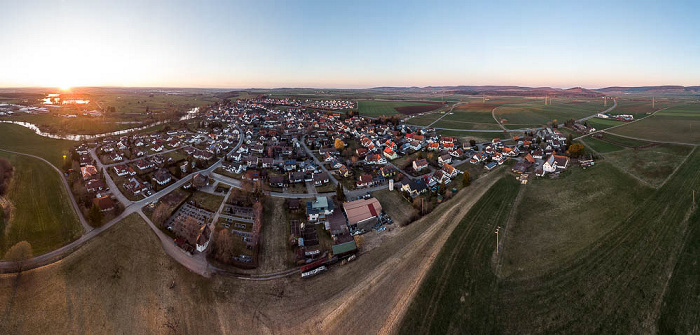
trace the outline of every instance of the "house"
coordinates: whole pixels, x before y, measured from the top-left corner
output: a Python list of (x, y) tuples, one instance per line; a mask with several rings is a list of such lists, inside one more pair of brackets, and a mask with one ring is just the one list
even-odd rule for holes
[(131, 177), (124, 185), (125, 189), (129, 191), (134, 195), (139, 194), (144, 190), (146, 189), (146, 186), (137, 179), (135, 177)]
[(104, 182), (101, 181), (103, 180), (96, 179), (92, 179), (87, 182), (85, 186), (87, 191), (90, 192), (98, 192), (104, 190), (105, 188)]
[(83, 167), (81, 167), (81, 173), (83, 180), (87, 180), (92, 179), (92, 178), (97, 176), (98, 172), (95, 166), (91, 165), (87, 165)]
[(141, 171), (154, 167), (154, 164), (143, 159), (141, 159), (137, 161), (136, 160), (135, 164), (137, 168)]
[(409, 193), (411, 197), (415, 197), (426, 192), (428, 188), (425, 182), (421, 179), (412, 180), (408, 180), (406, 177), (402, 183), (401, 190)]
[(281, 188), (286, 186), (286, 184), (284, 176), (279, 175), (277, 176), (270, 176), (268, 180), (269, 185), (272, 187), (276, 187)]
[(382, 165), (387, 163), (386, 159), (380, 155), (378, 154), (375, 154), (367, 156), (365, 160), (367, 164), (377, 164)]
[(100, 211), (104, 212), (109, 211), (114, 209), (115, 205), (114, 201), (107, 195), (108, 196), (104, 196), (93, 199), (93, 205), (97, 206), (100, 210)]
[(331, 233), (330, 234), (334, 237), (347, 234), (349, 233), (347, 223), (345, 217), (341, 211), (335, 211), (329, 216), (324, 228)]
[(438, 151), (439, 149), (440, 144), (436, 142), (432, 142), (434, 143), (428, 143), (427, 148), (427, 150), (432, 151)]
[(388, 178), (395, 176), (397, 172), (396, 171), (392, 166), (388, 165), (387, 166), (383, 166), (380, 170), (381, 177)]
[(292, 183), (303, 183), (304, 181), (304, 172), (290, 172), (288, 176), (289, 182)]
[(359, 177), (357, 182), (356, 183), (357, 188), (368, 187), (372, 184), (373, 180), (372, 176), (367, 174), (364, 174)]
[(524, 156), (524, 160), (531, 164), (535, 163), (535, 160), (533, 156), (529, 153), (528, 154)]
[(485, 169), (490, 170), (491, 170), (497, 166), (498, 165), (497, 162), (492, 162), (494, 161), (490, 162), (485, 165)]
[(366, 199), (361, 199), (344, 203), (343, 208), (347, 218), (348, 218), (348, 226), (352, 229), (357, 229), (359, 225), (367, 227), (374, 224), (382, 210), (382, 207), (379, 201), (375, 198), (370, 198)]
[(349, 169), (344, 165), (343, 165), (339, 168), (338, 173), (343, 177), (349, 177), (350, 173)]
[(170, 182), (172, 179), (170, 172), (168, 170), (163, 168), (164, 169), (160, 169), (154, 173), (153, 178), (154, 181), (159, 185), (164, 185)]
[(414, 171), (420, 171), (428, 167), (428, 163), (426, 159), (420, 159), (413, 161), (413, 167)]
[[(450, 182), (450, 178), (444, 171), (440, 170), (439, 170), (434, 173), (432, 177), (431, 177), (434, 182), (434, 183), (439, 184), (445, 182), (443, 183), (448, 184)], [(432, 182), (431, 185), (433, 185)]]
[(449, 154), (445, 154), (438, 157), (438, 163), (441, 165), (448, 164), (452, 162), (452, 156)]
[(260, 171), (254, 170), (247, 170), (243, 178), (247, 180), (256, 181), (258, 181), (260, 178)]
[(551, 154), (542, 166), (543, 171), (551, 173), (556, 171), (566, 169), (569, 162), (569, 157)]
[(459, 170), (448, 164), (444, 164), (442, 167), (442, 171), (448, 176), (451, 178), (453, 178), (458, 175), (459, 171)]
[(314, 174), (313, 178), (314, 180), (314, 185), (317, 186), (324, 185), (328, 183), (329, 181), (329, 177), (328, 173), (324, 172), (322, 172), (318, 174)]
[(333, 202), (329, 201), (327, 197), (321, 196), (317, 196), (315, 200), (307, 202), (306, 213), (308, 221), (316, 222), (320, 220), (325, 220), (326, 217), (334, 212), (334, 207)]
[(392, 160), (398, 158), (398, 156), (395, 151), (391, 148), (390, 147), (386, 147), (383, 152), (384, 156), (390, 160)]

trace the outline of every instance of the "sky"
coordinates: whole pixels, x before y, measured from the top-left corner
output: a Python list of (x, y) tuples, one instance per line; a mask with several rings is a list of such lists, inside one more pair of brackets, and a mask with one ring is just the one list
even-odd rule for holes
[(148, 86), (159, 87), (271, 88), (276, 87), (359, 88), (383, 86), (505, 85), (600, 88), (605, 86), (700, 85), (700, 2), (650, 1), (376, 1), (351, 0), (293, 1), (38, 1), (0, 0), (0, 87)]

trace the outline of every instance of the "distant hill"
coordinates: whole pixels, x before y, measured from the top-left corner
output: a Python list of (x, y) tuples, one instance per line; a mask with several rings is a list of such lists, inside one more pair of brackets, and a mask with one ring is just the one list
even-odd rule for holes
[(700, 86), (687, 86), (689, 87), (674, 85), (665, 85), (661, 86), (654, 86), (632, 87), (610, 87), (598, 89), (596, 91), (608, 94), (655, 94), (659, 95), (672, 94), (696, 94), (700, 93)]
[(700, 86), (685, 86), (673, 85), (630, 87), (610, 87), (595, 89), (590, 89), (579, 87), (565, 89), (548, 87), (499, 86), (495, 85), (469, 86), (461, 85), (459, 86), (438, 86), (416, 87), (381, 87), (371, 88), (371, 90), (389, 92), (434, 92), (438, 91), (446, 93), (472, 95), (509, 96), (530, 96), (534, 97), (547, 95), (554, 97), (600, 97), (608, 95), (633, 94), (658, 95), (671, 95), (700, 94)]

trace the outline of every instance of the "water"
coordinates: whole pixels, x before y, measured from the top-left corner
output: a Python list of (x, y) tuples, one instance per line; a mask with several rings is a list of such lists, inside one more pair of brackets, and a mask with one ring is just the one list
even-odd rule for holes
[[(172, 121), (161, 121), (142, 126), (100, 134), (94, 134), (90, 135), (84, 134), (58, 134), (42, 131), (39, 127), (34, 124), (29, 122), (15, 121), (1, 120), (0, 123), (9, 123), (22, 126), (32, 130), (38, 135), (54, 139), (77, 141), (84, 141), (110, 136), (117, 136), (127, 134), (131, 132), (143, 130), (155, 126), (168, 123)], [(187, 114), (180, 118), (177, 122), (196, 118), (200, 108), (194, 108), (186, 113)]]

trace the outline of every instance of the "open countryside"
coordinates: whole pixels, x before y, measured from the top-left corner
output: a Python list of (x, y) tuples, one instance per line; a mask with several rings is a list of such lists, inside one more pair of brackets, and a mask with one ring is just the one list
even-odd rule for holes
[(700, 91), (699, 22), (688, 14), (700, 12), (700, 4), (673, 0), (640, 4), (616, 0), (604, 2), (482, 1), (445, 3), (424, 1), (340, 2), (277, 1), (160, 3), (137, 1), (101, 3), (74, 0), (55, 2), (6, 2), (0, 26), (4, 50), (0, 61), (0, 334), (700, 334)]

